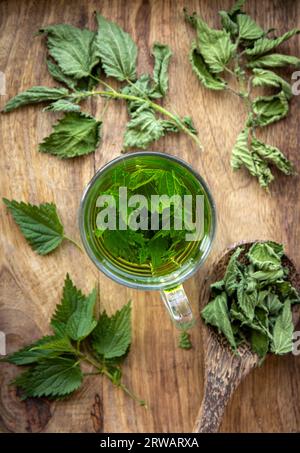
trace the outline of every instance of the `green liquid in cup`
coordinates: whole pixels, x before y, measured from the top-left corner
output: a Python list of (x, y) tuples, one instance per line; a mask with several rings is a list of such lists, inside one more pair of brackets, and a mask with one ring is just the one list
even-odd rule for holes
[[(214, 215), (212, 201), (207, 190), (192, 170), (182, 162), (157, 153), (140, 154), (127, 156), (118, 159), (107, 166), (98, 177), (94, 178), (85, 195), (81, 215), (81, 226), (84, 231), (83, 238), (89, 254), (95, 263), (110, 276), (129, 286), (160, 286), (165, 284), (169, 286), (182, 280), (182, 276), (189, 273), (209, 251), (214, 229)], [(174, 216), (179, 215), (180, 207), (171, 204), (169, 213), (171, 229), (167, 230), (162, 230), (162, 224), (164, 205), (160, 204), (158, 208), (159, 224), (159, 230), (151, 230), (151, 195), (181, 195), (192, 195), (195, 201), (197, 195), (202, 195), (204, 199), (204, 229), (200, 240), (186, 240), (186, 233), (192, 231), (184, 227), (180, 230), (174, 229)], [(149, 216), (148, 229), (133, 231), (129, 226), (127, 230), (120, 230), (118, 221), (119, 215), (119, 187), (127, 187), (128, 200), (132, 195), (144, 195), (149, 203)], [(114, 196), (117, 208), (117, 230), (99, 230), (97, 226), (97, 216), (102, 208), (96, 206), (98, 197), (105, 194)], [(195, 202), (193, 202), (192, 209), (193, 220), (195, 220)], [(128, 208), (128, 216), (137, 207)]]

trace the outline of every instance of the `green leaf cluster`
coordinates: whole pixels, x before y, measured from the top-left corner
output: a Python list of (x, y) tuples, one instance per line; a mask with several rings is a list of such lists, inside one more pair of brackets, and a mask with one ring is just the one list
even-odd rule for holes
[(263, 360), (268, 352), (279, 354), (284, 354), (292, 351), (293, 327), (291, 306), (296, 303), (300, 303), (300, 295), (288, 280), (288, 270), (282, 263), (284, 251), (282, 245), (270, 241), (268, 242), (255, 242), (246, 254), (245, 247), (238, 247), (231, 256), (223, 278), (211, 285), (212, 298), (202, 311), (202, 317), (206, 323), (212, 326), (225, 336), (234, 352), (241, 344), (247, 344)]
[[(124, 148), (144, 148), (169, 132), (185, 132), (201, 147), (196, 131), (189, 117), (181, 118), (165, 109), (154, 101), (166, 95), (168, 88), (168, 67), (172, 53), (169, 46), (158, 43), (153, 44), (152, 54), (154, 58), (153, 76), (147, 74), (137, 75), (137, 63), (138, 49), (131, 36), (115, 23), (96, 13), (97, 31), (82, 29), (66, 24), (51, 25), (40, 29), (39, 33), (45, 36), (49, 55), (47, 66), (50, 74), (54, 80), (65, 86), (60, 88), (52, 88), (44, 86), (35, 86), (20, 93), (8, 101), (3, 110), (8, 112), (25, 105), (39, 103), (49, 103), (43, 111), (60, 112), (64, 114), (54, 126), (53, 131), (39, 146), (39, 151), (51, 154), (61, 158), (71, 158), (89, 154), (97, 149), (101, 137), (102, 117), (98, 120), (86, 113), (81, 113), (81, 102), (92, 96), (101, 96), (107, 101), (111, 99), (122, 99), (127, 102), (129, 118), (124, 135)], [(101, 74), (114, 78), (123, 84), (116, 90), (104, 80), (99, 78)], [(103, 85), (101, 91), (95, 88), (99, 85)]]
[(97, 297), (95, 289), (87, 297), (75, 286), (67, 273), (61, 301), (56, 307), (51, 319), (50, 324), (53, 331), (53, 335), (43, 337), (32, 344), (1, 359), (1, 362), (7, 362), (19, 366), (29, 367), (15, 379), (12, 384), (22, 390), (22, 398), (35, 397), (48, 397), (53, 399), (67, 397), (80, 388), (85, 375), (80, 364), (85, 362), (94, 368), (92, 374), (103, 375), (110, 379), (113, 384), (122, 389), (140, 403), (144, 405), (121, 381), (122, 375), (121, 365), (129, 350), (131, 342), (131, 303), (129, 302), (112, 316), (108, 316), (104, 310), (97, 319), (95, 315), (95, 308)]
[[(244, 102), (247, 113), (247, 118), (245, 126), (238, 137), (232, 153), (231, 164), (234, 170), (244, 168), (248, 170), (251, 175), (256, 177), (260, 185), (267, 189), (270, 183), (274, 178), (270, 168), (275, 166), (286, 175), (294, 174), (293, 165), (277, 147), (266, 144), (259, 140), (256, 135), (257, 129), (267, 126), (284, 118), (288, 115), (292, 93), (290, 83), (275, 72), (275, 68), (300, 65), (300, 58), (276, 52), (277, 47), (300, 32), (300, 29), (293, 29), (280, 36), (275, 36), (275, 30), (265, 30), (243, 11), (244, 1), (238, 0), (229, 11), (219, 11), (222, 30), (211, 28), (202, 18), (195, 13), (190, 15), (185, 11), (186, 20), (195, 28), (197, 36), (191, 47), (189, 58), (193, 69), (200, 81), (206, 88), (214, 90), (227, 90), (239, 96)], [(269, 89), (268, 95), (257, 95), (255, 91), (257, 87)], [(230, 83), (235, 78), (235, 84)], [(236, 92), (236, 84), (239, 88)], [(271, 88), (273, 93), (269, 94)]]
[[(106, 191), (102, 191), (100, 195), (113, 195), (116, 202), (117, 213), (116, 217), (117, 221), (116, 229), (95, 230), (95, 234), (103, 243), (105, 248), (117, 259), (121, 258), (128, 262), (149, 267), (152, 274), (157, 274), (163, 266), (180, 267), (181, 261), (176, 258), (183, 254), (188, 244), (185, 239), (185, 235), (194, 231), (194, 224), (189, 230), (185, 223), (180, 230), (175, 228), (175, 218), (180, 216), (184, 223), (184, 207), (183, 202), (179, 205), (172, 203), (165, 205), (161, 202), (151, 212), (151, 196), (156, 195), (160, 196), (164, 194), (169, 196), (178, 195), (183, 201), (183, 196), (190, 194), (190, 190), (181, 176), (175, 173), (174, 169), (167, 169), (150, 168), (141, 163), (130, 172), (122, 166), (116, 167), (112, 172), (110, 178), (112, 182), (110, 186)], [(120, 229), (119, 220), (124, 215), (120, 212), (119, 189), (122, 185), (127, 187), (127, 196), (142, 195), (146, 197), (148, 204), (147, 211), (142, 213), (142, 217), (147, 219), (147, 229), (139, 228), (134, 230), (128, 227), (125, 231)], [(135, 210), (140, 208), (139, 204), (127, 210), (127, 218), (122, 220), (130, 226), (130, 216), (135, 214)], [(159, 229), (151, 230), (151, 217), (156, 214), (159, 219)], [(170, 228), (163, 229), (165, 218), (170, 222)], [(97, 214), (101, 211), (99, 207)]]

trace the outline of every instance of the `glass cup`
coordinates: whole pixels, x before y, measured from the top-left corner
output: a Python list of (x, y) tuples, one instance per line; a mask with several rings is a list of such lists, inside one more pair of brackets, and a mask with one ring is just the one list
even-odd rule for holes
[[(87, 254), (99, 270), (117, 283), (130, 287), (143, 290), (158, 290), (173, 322), (177, 328), (185, 330), (191, 327), (195, 323), (191, 307), (182, 285), (185, 280), (190, 277), (199, 269), (206, 259), (211, 249), (216, 229), (216, 214), (215, 205), (209, 189), (202, 177), (188, 164), (179, 158), (164, 153), (152, 152), (136, 152), (131, 154), (123, 155), (113, 160), (97, 171), (85, 189), (80, 203), (79, 220), (81, 238)], [(191, 186), (191, 191), (203, 195), (204, 226), (202, 239), (187, 244), (185, 256), (177, 267), (166, 272), (162, 271), (154, 275), (149, 273), (146, 267), (130, 263), (123, 259), (118, 260), (105, 249), (105, 245), (95, 234), (95, 220), (97, 210), (96, 206), (98, 197), (111, 183), (112, 171), (119, 166), (123, 167), (125, 173), (130, 172), (134, 168), (139, 168), (142, 164), (143, 168), (152, 168), (168, 170), (172, 169), (178, 177), (184, 177)]]

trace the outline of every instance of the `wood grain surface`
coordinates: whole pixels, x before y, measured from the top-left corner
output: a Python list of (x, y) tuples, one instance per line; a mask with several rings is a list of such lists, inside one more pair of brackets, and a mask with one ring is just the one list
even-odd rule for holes
[[(124, 381), (148, 402), (149, 410), (141, 408), (104, 379), (90, 376), (77, 394), (65, 402), (54, 402), (30, 400), (22, 403), (8, 383), (18, 370), (12, 365), (0, 365), (0, 432), (191, 432), (203, 395), (203, 355), (201, 322), (192, 330), (193, 350), (184, 351), (177, 348), (177, 332), (170, 321), (158, 293), (136, 291), (119, 286), (101, 274), (70, 244), (66, 243), (50, 256), (42, 257), (35, 254), (26, 243), (10, 216), (1, 203), (0, 324), (0, 330), (7, 334), (7, 350), (11, 352), (46, 333), (50, 316), (61, 295), (65, 275), (68, 271), (76, 284), (88, 292), (97, 282), (100, 288), (101, 304), (110, 313), (121, 307), (128, 299), (133, 299), (133, 346), (124, 366)], [(218, 231), (211, 256), (197, 275), (186, 283), (185, 287), (196, 313), (206, 284), (205, 279), (211, 262), (227, 245), (240, 240), (271, 239), (283, 242), (289, 255), (300, 268), (300, 185), (299, 178), (278, 177), (269, 195), (259, 188), (258, 183), (243, 172), (232, 174), (229, 164), (230, 150), (245, 120), (243, 105), (228, 93), (210, 92), (200, 86), (188, 63), (187, 52), (194, 33), (183, 20), (182, 7), (200, 12), (213, 26), (218, 24), (217, 10), (227, 8), (233, 3), (228, 0), (193, 1), (51, 0), (9, 0), (0, 2), (0, 70), (6, 74), (7, 95), (0, 98), (1, 107), (12, 95), (33, 85), (53, 84), (45, 65), (46, 51), (41, 38), (33, 35), (39, 27), (61, 22), (94, 28), (93, 11), (98, 10), (106, 17), (116, 21), (132, 35), (140, 49), (138, 63), (139, 73), (152, 71), (152, 60), (148, 49), (156, 40), (171, 45), (174, 55), (170, 69), (170, 90), (164, 105), (183, 115), (192, 115), (206, 151), (201, 155), (188, 137), (168, 134), (151, 148), (179, 156), (194, 166), (210, 185), (218, 210)], [(79, 202), (83, 189), (97, 169), (121, 152), (122, 131), (126, 121), (126, 110), (122, 102), (113, 102), (105, 116), (102, 142), (96, 153), (76, 160), (63, 161), (37, 152), (37, 145), (50, 131), (55, 118), (54, 114), (42, 113), (40, 107), (27, 107), (0, 117), (1, 161), (1, 196), (37, 203), (53, 200), (57, 205), (68, 235), (79, 239), (77, 220)], [(300, 430), (299, 357), (289, 355), (281, 358), (272, 357), (261, 367), (250, 374), (238, 389), (226, 410), (220, 431), (245, 432), (279, 432)], [(249, 0), (246, 8), (266, 28), (276, 27), (282, 32), (300, 25), (300, 2), (296, 0)], [(299, 97), (294, 97), (290, 114), (286, 120), (266, 129), (261, 137), (285, 150), (300, 172), (299, 139)], [(86, 109), (96, 116), (102, 111), (102, 100), (93, 100), (86, 103)], [(299, 54), (299, 38), (295, 37), (282, 47), (295, 55)]]

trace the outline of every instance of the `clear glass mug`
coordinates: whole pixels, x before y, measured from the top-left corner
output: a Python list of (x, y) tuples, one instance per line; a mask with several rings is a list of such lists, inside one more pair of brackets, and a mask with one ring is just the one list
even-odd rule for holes
[[(195, 323), (191, 307), (182, 285), (184, 281), (193, 275), (202, 265), (210, 252), (216, 229), (216, 214), (215, 205), (209, 189), (202, 177), (188, 164), (179, 158), (164, 153), (152, 152), (136, 152), (131, 154), (123, 155), (113, 160), (98, 170), (85, 189), (80, 203), (79, 222), (81, 238), (86, 252), (97, 268), (114, 281), (128, 287), (144, 290), (158, 290), (173, 322), (180, 329), (188, 329)], [(104, 246), (95, 235), (95, 219), (96, 205), (98, 197), (111, 183), (112, 170), (122, 165), (125, 172), (141, 164), (147, 168), (173, 169), (178, 176), (188, 176), (187, 182), (193, 184), (193, 191), (203, 195), (204, 203), (205, 226), (203, 238), (191, 246), (186, 258), (179, 267), (164, 275), (150, 275), (137, 266), (123, 266), (107, 253)]]

